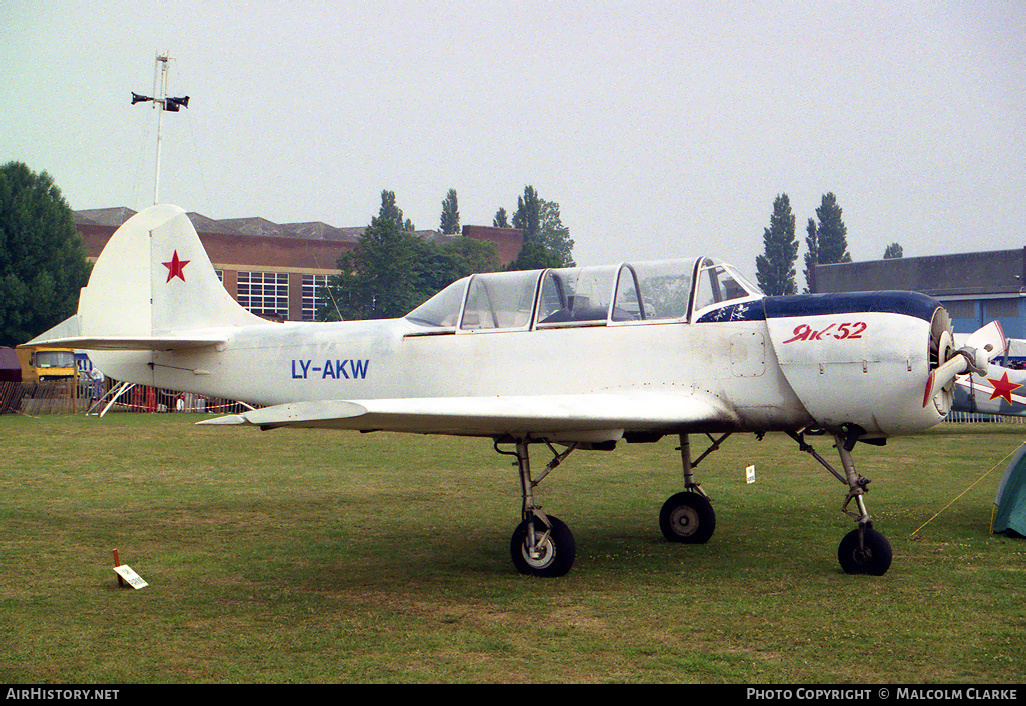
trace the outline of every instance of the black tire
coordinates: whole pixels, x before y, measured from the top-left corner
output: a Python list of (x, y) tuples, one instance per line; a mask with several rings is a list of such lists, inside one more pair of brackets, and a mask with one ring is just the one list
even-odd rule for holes
[(695, 544), (705, 543), (710, 539), (715, 529), (715, 513), (708, 498), (696, 492), (681, 492), (669, 498), (664, 504), (660, 512), (659, 521), (660, 528), (665, 538), (671, 542)]
[[(540, 577), (556, 577), (565, 575), (572, 567), (576, 554), (576, 547), (574, 538), (568, 527), (556, 517), (548, 516), (552, 531), (539, 547), (541, 554), (537, 559), (530, 556), (525, 545), (528, 535), (527, 519), (517, 527), (512, 536), (510, 546), (511, 557), (514, 565), (521, 574), (532, 575)], [(536, 516), (533, 520), (536, 537), (541, 537), (550, 529)]]
[(886, 537), (873, 529), (866, 529), (864, 535), (864, 549), (860, 549), (859, 540), (859, 531), (856, 529), (847, 534), (841, 542), (838, 549), (838, 560), (845, 573), (852, 574), (881, 576), (886, 573), (891, 564), (892, 558), (892, 549)]

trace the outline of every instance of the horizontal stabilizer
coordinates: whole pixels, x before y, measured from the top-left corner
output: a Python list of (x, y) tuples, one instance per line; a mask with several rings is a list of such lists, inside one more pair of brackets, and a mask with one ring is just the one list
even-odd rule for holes
[(577, 438), (618, 438), (625, 431), (681, 430), (707, 428), (733, 428), (739, 421), (736, 415), (714, 399), (681, 394), (645, 393), (594, 393), (590, 394), (488, 397), (388, 399), (375, 400), (306, 402), (280, 405), (207, 421), (200, 424), (249, 424), (269, 428), (284, 426), (334, 428), (369, 431), (373, 430), (481, 436), (523, 435), (532, 434)]
[(184, 331), (177, 335), (169, 333), (161, 336), (130, 336), (124, 335), (82, 336), (81, 315), (75, 315), (30, 341), (24, 345), (37, 346), (43, 345), (88, 350), (122, 350), (126, 351), (177, 350), (210, 346), (225, 343), (229, 339), (222, 333), (212, 332), (208, 335), (201, 331)]

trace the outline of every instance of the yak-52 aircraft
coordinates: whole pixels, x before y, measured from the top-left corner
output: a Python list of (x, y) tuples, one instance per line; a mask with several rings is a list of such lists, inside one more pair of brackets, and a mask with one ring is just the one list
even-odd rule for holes
[[(401, 319), (329, 323), (270, 323), (241, 308), (223, 288), (184, 210), (157, 204), (135, 215), (111, 237), (82, 292), (77, 314), (29, 343), (90, 348), (94, 363), (108, 375), (123, 381), (246, 401), (260, 408), (201, 423), (253, 425), (260, 428), (309, 427), (487, 437), (517, 459), (522, 488), (522, 520), (511, 538), (512, 560), (519, 572), (542, 576), (565, 575), (575, 559), (575, 542), (567, 526), (535, 503), (535, 485), (575, 449), (610, 449), (620, 441), (643, 442), (678, 434), (684, 475), (682, 491), (667, 500), (659, 515), (660, 530), (670, 542), (706, 542), (713, 533), (716, 515), (694, 472), (699, 461), (733, 432), (785, 432), (846, 486), (841, 509), (858, 523), (837, 550), (840, 564), (847, 573), (884, 574), (891, 562), (891, 546), (874, 527), (863, 499), (870, 481), (856, 472), (851, 453), (857, 442), (882, 443), (889, 436), (917, 433), (941, 421), (951, 405), (955, 376), (971, 371), (981, 375), (1005, 343), (999, 327), (988, 325), (956, 350), (947, 313), (932, 297), (906, 292), (765, 296), (728, 264), (707, 257), (580, 268), (476, 274), (456, 282)], [(805, 441), (813, 433), (833, 437), (842, 467), (837, 471)], [(554, 456), (541, 474), (531, 475), (529, 445), (545, 444)], [(707, 434), (712, 447), (693, 460), (689, 435)]]

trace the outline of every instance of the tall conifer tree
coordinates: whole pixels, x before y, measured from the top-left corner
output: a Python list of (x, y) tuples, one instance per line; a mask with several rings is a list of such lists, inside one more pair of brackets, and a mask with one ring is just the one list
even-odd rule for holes
[(764, 229), (764, 253), (756, 258), (758, 284), (766, 294), (770, 296), (792, 294), (796, 292), (794, 263), (797, 257), (798, 243), (795, 237), (795, 218), (791, 210), (788, 195), (782, 194), (775, 199), (770, 227)]
[(828, 264), (851, 261), (851, 256), (848, 250), (846, 236), (847, 232), (846, 227), (842, 219), (842, 210), (837, 203), (836, 196), (832, 192), (825, 194), (822, 198), (821, 205), (816, 211), (819, 222), (817, 229), (818, 237), (818, 256), (817, 263), (822, 264)]
[(458, 234), (460, 231), (460, 217), (457, 197), (457, 193), (455, 189), (450, 189), (442, 203), (442, 210), (440, 222), (440, 229), (443, 234)]

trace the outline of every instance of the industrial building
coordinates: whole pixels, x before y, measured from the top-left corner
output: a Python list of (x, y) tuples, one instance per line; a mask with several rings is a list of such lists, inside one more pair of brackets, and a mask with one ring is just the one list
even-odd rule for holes
[[(260, 218), (214, 220), (197, 213), (188, 213), (189, 217), (226, 290), (242, 305), (257, 315), (276, 320), (288, 321), (313, 320), (321, 302), (318, 296), (319, 288), (326, 285), (328, 277), (337, 273), (336, 262), (340, 255), (356, 246), (364, 227), (337, 228), (321, 222), (279, 224)], [(128, 207), (74, 211), (76, 228), (83, 240), (88, 261), (94, 262), (116, 229), (136, 213)], [(517, 257), (524, 237), (520, 229), (468, 225), (462, 227), (462, 236), (445, 235), (433, 230), (415, 231), (419, 237), (436, 242), (458, 237), (466, 237), (495, 243), (501, 265), (506, 265)]]

